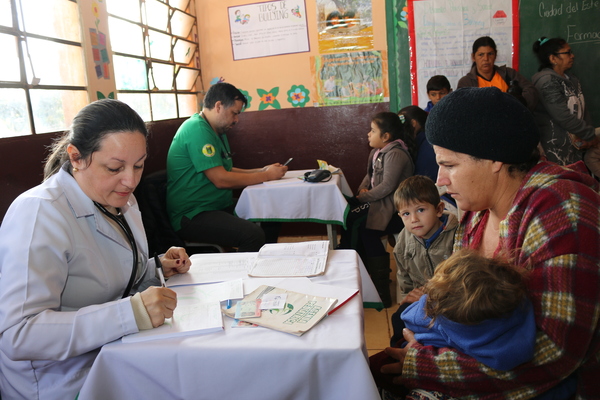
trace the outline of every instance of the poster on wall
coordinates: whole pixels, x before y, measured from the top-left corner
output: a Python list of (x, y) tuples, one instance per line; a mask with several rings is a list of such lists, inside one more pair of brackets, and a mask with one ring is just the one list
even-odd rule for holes
[(307, 52), (310, 50), (308, 36), (308, 30), (305, 7), (305, 2), (301, 0), (281, 0), (228, 7), (230, 32), (233, 56), (233, 60), (239, 60), (295, 53)]
[(326, 53), (371, 50), (373, 49), (373, 36), (371, 0), (317, 0), (317, 18), (319, 37), (319, 51), (321, 54)]
[(473, 43), (478, 37), (489, 36), (495, 41), (498, 50), (495, 65), (506, 65), (513, 68), (518, 65), (519, 41), (518, 0), (408, 0), (410, 57), (411, 61), (412, 103), (425, 109), (428, 100), (426, 88), (427, 81), (434, 75), (445, 75), (454, 90), (459, 80), (470, 71), (473, 63), (471, 56)]
[(316, 78), (316, 87), (315, 106), (324, 106), (350, 104), (372, 103), (388, 101), (387, 84), (387, 59), (384, 52), (374, 51), (360, 52), (339, 53), (312, 57), (313, 61), (314, 74)]

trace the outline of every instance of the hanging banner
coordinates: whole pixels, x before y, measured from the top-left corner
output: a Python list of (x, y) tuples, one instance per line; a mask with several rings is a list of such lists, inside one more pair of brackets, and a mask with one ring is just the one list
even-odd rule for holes
[(373, 44), (372, 9), (371, 0), (317, 0), (317, 16), (319, 36), (319, 53), (326, 53), (343, 52), (365, 50), (373, 50)]
[(390, 100), (387, 91), (387, 59), (384, 52), (372, 51), (364, 52), (340, 53), (313, 57), (313, 65), (316, 82), (317, 95), (315, 97), (315, 106), (320, 106), (382, 102)]
[(228, 7), (229, 20), (233, 59), (240, 60), (310, 51), (308, 36), (308, 30), (304, 0), (282, 0)]
[(517, 69), (518, 64), (519, 44), (518, 0), (408, 0), (409, 28), (409, 37), (411, 69), (412, 103), (425, 109), (428, 100), (426, 86), (428, 79), (435, 75), (445, 75), (454, 90), (459, 80), (470, 71), (473, 62), (471, 57), (473, 42), (480, 37), (489, 36), (495, 41), (497, 48), (496, 66), (505, 65)]

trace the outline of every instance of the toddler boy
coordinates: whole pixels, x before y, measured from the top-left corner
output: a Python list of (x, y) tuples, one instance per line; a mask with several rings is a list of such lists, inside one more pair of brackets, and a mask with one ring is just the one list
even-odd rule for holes
[(426, 112), (428, 112), (444, 97), (449, 94), (452, 90), (451, 86), (447, 78), (443, 75), (436, 75), (431, 77), (427, 83), (427, 94), (430, 101), (428, 103), (425, 109)]
[(458, 219), (454, 214), (444, 211), (444, 203), (441, 201), (437, 186), (428, 176), (416, 175), (403, 181), (399, 186), (394, 195), (394, 202), (405, 228), (400, 232), (394, 251), (394, 256), (397, 266), (397, 300), (401, 305), (391, 318), (394, 332), (391, 342), (392, 347), (397, 340), (402, 339), (402, 329), (404, 325), (400, 319), (400, 314), (412, 303), (418, 301), (423, 293), (422, 288), (433, 275), (435, 269), (439, 263), (450, 257), (452, 253), (454, 240), (454, 234), (458, 225)]

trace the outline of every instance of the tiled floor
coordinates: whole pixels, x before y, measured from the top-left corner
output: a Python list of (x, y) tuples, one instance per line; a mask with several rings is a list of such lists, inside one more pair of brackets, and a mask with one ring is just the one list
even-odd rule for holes
[[(397, 309), (398, 306), (394, 301), (392, 307), (379, 311), (372, 309), (364, 309), (365, 319), (364, 325), (365, 327), (365, 338), (369, 356), (374, 354), (388, 347), (392, 332), (390, 318), (393, 312)], [(328, 240), (326, 236), (287, 236), (279, 238), (279, 242), (297, 242), (313, 240)], [(396, 293), (396, 267), (395, 262), (391, 254), (392, 248), (388, 246), (388, 251), (391, 257), (390, 264), (391, 270), (390, 279), (392, 280), (391, 287), (392, 299), (395, 299)]]

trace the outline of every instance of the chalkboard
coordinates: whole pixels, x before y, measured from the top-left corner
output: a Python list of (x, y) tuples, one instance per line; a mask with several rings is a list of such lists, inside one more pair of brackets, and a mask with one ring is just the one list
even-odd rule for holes
[(600, 0), (521, 0), (520, 5), (520, 54), (519, 71), (529, 79), (537, 72), (539, 65), (537, 58), (532, 50), (533, 42), (542, 36), (551, 37), (561, 37), (569, 43), (575, 55), (574, 67), (569, 71), (580, 80), (586, 101), (586, 106), (591, 114), (595, 126), (600, 126)]

